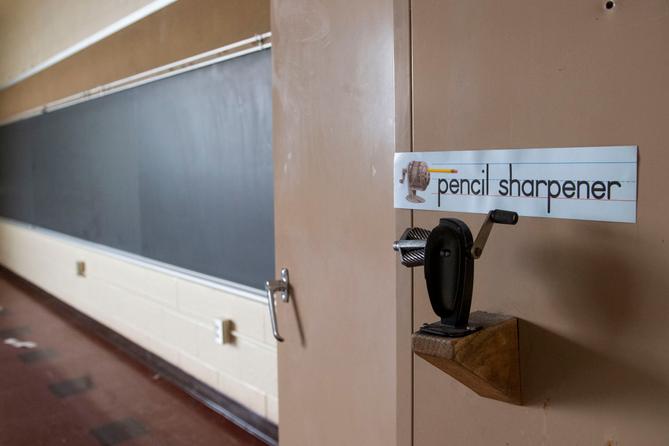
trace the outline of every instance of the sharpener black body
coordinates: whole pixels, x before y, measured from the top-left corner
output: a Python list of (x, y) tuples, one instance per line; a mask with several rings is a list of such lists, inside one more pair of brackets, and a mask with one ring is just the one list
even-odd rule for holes
[(447, 218), (443, 218), (431, 232), (427, 240), (425, 250), (425, 265), (424, 272), (431, 305), (434, 311), (441, 319), (441, 323), (456, 329), (466, 329), (471, 305), (474, 273), (474, 259), (471, 253), (473, 238), (469, 228), (462, 220)]

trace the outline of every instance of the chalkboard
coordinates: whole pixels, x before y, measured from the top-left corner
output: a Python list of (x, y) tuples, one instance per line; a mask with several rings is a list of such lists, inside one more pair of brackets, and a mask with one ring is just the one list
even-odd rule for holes
[(270, 50), (263, 50), (0, 127), (0, 215), (209, 275), (258, 288), (274, 274), (273, 175), (271, 140), (271, 73)]

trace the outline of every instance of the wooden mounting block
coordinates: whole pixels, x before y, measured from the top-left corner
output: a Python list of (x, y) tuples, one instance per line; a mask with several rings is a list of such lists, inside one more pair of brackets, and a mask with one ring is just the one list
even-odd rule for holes
[(522, 405), (519, 354), (518, 318), (478, 311), (471, 314), (469, 324), (473, 326), (483, 326), (481, 330), (459, 338), (450, 338), (418, 333), (413, 334), (413, 351), (419, 356), (473, 390), (481, 396), (516, 404)]

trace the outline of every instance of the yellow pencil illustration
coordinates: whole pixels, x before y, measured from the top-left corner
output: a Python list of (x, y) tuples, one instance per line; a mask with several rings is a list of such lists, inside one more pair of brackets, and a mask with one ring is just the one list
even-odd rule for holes
[(432, 173), (458, 173), (458, 170), (456, 169), (443, 169), (429, 168), (428, 171)]

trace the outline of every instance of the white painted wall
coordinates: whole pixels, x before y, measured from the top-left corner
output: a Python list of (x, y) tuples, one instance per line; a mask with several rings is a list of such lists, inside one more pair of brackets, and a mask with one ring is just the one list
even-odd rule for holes
[[(222, 392), (257, 413), (278, 423), (277, 394), (276, 345), (272, 336), (266, 305), (171, 273), (154, 269), (150, 265), (142, 266), (81, 242), (0, 218), (0, 263), (43, 289)], [(235, 345), (221, 345), (214, 343), (214, 318), (233, 319), (238, 335)], [(86, 261), (86, 277), (76, 276), (76, 263), (80, 260)]]

